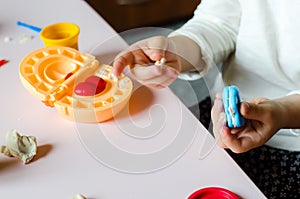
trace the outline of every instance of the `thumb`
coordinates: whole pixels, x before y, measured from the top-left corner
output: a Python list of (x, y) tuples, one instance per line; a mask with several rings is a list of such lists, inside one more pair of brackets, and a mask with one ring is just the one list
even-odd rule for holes
[(164, 57), (164, 53), (168, 48), (168, 41), (166, 37), (162, 36), (154, 36), (141, 42), (140, 45), (144, 46), (144, 53), (153, 61), (157, 61)]
[(261, 106), (258, 104), (251, 103), (247, 102), (242, 102), (240, 106), (240, 109), (241, 115), (248, 119), (257, 120), (259, 120), (263, 115), (263, 111), (264, 113), (262, 106)]

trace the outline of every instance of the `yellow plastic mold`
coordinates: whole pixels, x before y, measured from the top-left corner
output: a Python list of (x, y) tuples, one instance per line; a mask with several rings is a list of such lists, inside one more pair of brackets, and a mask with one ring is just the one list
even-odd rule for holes
[[(67, 119), (78, 122), (89, 123), (103, 122), (112, 118), (124, 108), (129, 100), (133, 87), (132, 80), (123, 74), (118, 77), (114, 76), (112, 72), (112, 66), (101, 64), (92, 56), (88, 54), (84, 54), (70, 47), (47, 47), (32, 52), (22, 59), (20, 65), (19, 72), (21, 81), (26, 89), (31, 93), (39, 98), (45, 105), (56, 108), (60, 115)], [(74, 89), (78, 83), (84, 81), (87, 77), (92, 75), (96, 75), (102, 78), (106, 81), (106, 88), (100, 93), (93, 96), (79, 96), (74, 93)]]

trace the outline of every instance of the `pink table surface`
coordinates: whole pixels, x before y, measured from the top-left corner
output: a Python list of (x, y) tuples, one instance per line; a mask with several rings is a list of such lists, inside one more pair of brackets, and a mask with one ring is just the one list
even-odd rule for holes
[[(143, 87), (135, 82), (135, 89), (128, 106), (113, 120), (98, 124), (82, 124), (66, 120), (59, 116), (55, 109), (47, 107), (24, 88), (20, 81), (18, 72), (19, 64), (23, 57), (30, 52), (43, 46), (38, 34), (30, 30), (16, 25), (16, 21), (22, 21), (36, 26), (43, 27), (49, 24), (64, 21), (76, 23), (81, 29), (79, 40), (79, 50), (83, 52), (93, 52), (101, 62), (110, 64), (116, 54), (128, 46), (123, 40), (85, 1), (75, 0), (57, 0), (45, 1), (33, 0), (21, 1), (1, 1), (0, 12), (0, 59), (6, 58), (10, 61), (0, 68), (0, 89), (2, 93), (0, 99), (1, 122), (0, 127), (0, 144), (5, 146), (5, 134), (10, 129), (17, 129), (21, 134), (37, 136), (38, 145), (38, 154), (30, 164), (25, 165), (18, 159), (10, 158), (0, 154), (0, 198), (16, 199), (21, 198), (41, 199), (66, 198), (72, 198), (75, 194), (80, 193), (91, 199), (116, 199), (120, 198), (129, 199), (184, 199), (197, 190), (204, 187), (217, 186), (231, 190), (243, 198), (266, 198), (227, 154), (224, 150), (215, 145), (214, 139), (173, 93), (168, 89), (154, 90)], [(34, 39), (20, 44), (21, 35), (31, 35)], [(11, 37), (11, 42), (4, 42), (4, 37)]]

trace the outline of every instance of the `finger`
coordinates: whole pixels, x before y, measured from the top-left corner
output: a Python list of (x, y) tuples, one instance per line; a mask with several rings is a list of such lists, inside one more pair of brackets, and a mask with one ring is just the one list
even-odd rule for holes
[(141, 49), (132, 50), (132, 48), (136, 48), (136, 46), (132, 46), (126, 51), (117, 56), (117, 57), (114, 63), (113, 71), (117, 76), (121, 74), (125, 67), (128, 66), (131, 68), (136, 65), (148, 65), (152, 63), (149, 59)]
[(178, 76), (178, 72), (172, 68), (171, 67), (167, 67), (162, 70), (162, 74), (157, 76), (155, 76), (152, 78), (147, 79), (139, 80), (138, 81), (143, 84), (150, 87), (156, 88), (160, 87), (159, 88), (165, 87), (171, 84)]
[[(161, 59), (163, 56), (163, 50), (160, 50), (159, 46), (159, 42), (162, 40), (157, 41), (154, 39), (148, 39), (151, 40), (150, 44), (149, 44), (147, 39), (140, 41), (132, 45), (126, 50), (117, 55), (115, 61), (114, 59), (113, 68), (113, 73), (117, 76), (119, 76), (127, 65), (131, 67), (135, 64), (148, 64), (152, 61), (156, 61)], [(147, 45), (152, 45), (153, 49), (150, 47)]]
[(179, 72), (178, 72), (174, 69), (170, 67), (164, 67), (153, 65), (154, 66), (144, 67), (134, 67), (132, 70), (138, 80), (144, 81), (148, 81), (152, 83), (160, 84), (168, 79), (176, 79), (178, 76)]
[(211, 115), (213, 126), (213, 132), (216, 140), (219, 146), (223, 148), (227, 148), (227, 147), (222, 141), (220, 138), (221, 132), (222, 134), (223, 129), (226, 125), (226, 115), (225, 115), (222, 101), (222, 97), (221, 93), (217, 93), (214, 102), (214, 104), (212, 108)]
[(226, 117), (224, 112), (222, 112), (218, 115), (217, 120), (216, 118), (213, 122), (213, 130), (215, 137), (219, 137), (220, 135), (221, 129), (225, 126), (226, 122)]
[(222, 142), (221, 135), (223, 132), (225, 127), (226, 129), (225, 122), (226, 122), (225, 115), (224, 113), (221, 113), (217, 122), (216, 121), (213, 127), (213, 131), (215, 139), (220, 147), (225, 148), (227, 148), (227, 146)]
[(144, 49), (145, 54), (154, 62), (159, 60), (164, 57), (167, 61), (168, 59), (168, 63), (177, 62), (178, 62), (178, 57), (176, 51), (176, 45), (170, 40), (166, 38), (161, 36), (157, 36), (150, 39), (145, 40), (146, 43), (143, 42), (139, 43), (140, 47), (140, 48), (147, 46)]
[(166, 67), (162, 67), (162, 69), (164, 73), (164, 75), (172, 79), (176, 79), (178, 77), (179, 73), (177, 70), (172, 67), (164, 66)]
[(221, 92), (217, 92), (215, 97), (217, 98), (215, 99), (222, 99), (222, 93)]
[(214, 100), (214, 104), (211, 111), (212, 121), (214, 124), (214, 121), (218, 120), (218, 117), (221, 112), (225, 112), (224, 111), (222, 100), (219, 96), (216, 96), (216, 99)]
[(144, 40), (144, 42), (139, 43), (140, 48), (144, 48), (144, 51), (147, 56), (153, 61), (157, 61), (161, 59), (161, 58), (165, 56), (165, 52), (168, 48), (168, 41), (165, 37), (161, 36), (157, 36), (149, 39)]
[(164, 53), (165, 54), (163, 49), (155, 49), (151, 48), (147, 48), (145, 49), (144, 50), (145, 54), (147, 55), (152, 62), (155, 62), (162, 59), (164, 57)]
[(257, 144), (254, 143), (252, 138), (250, 137), (252, 136), (243, 136), (239, 138), (238, 135), (234, 134), (233, 135), (228, 127), (227, 129), (222, 132), (221, 137), (222, 143), (235, 153), (242, 153), (247, 151), (255, 147)]
[(227, 146), (229, 149), (235, 153), (239, 153), (244, 152), (241, 149), (240, 144), (241, 146), (240, 140), (237, 139), (236, 136), (237, 135), (231, 134), (232, 133), (228, 130), (224, 130), (221, 135), (220, 138), (223, 144)]
[(119, 56), (118, 55), (113, 64), (113, 73), (117, 76), (119, 76), (123, 71), (126, 66), (133, 64), (134, 57), (132, 53), (130, 52), (127, 53)]
[(242, 115), (243, 116), (248, 119), (255, 120), (260, 120), (264, 115), (264, 111), (262, 107), (258, 104), (250, 103), (246, 102), (242, 102), (240, 106), (240, 111)]
[(153, 49), (149, 51), (151, 51), (149, 54), (149, 58), (154, 62), (161, 60), (164, 56), (164, 52), (160, 51), (162, 50), (157, 50)]
[(158, 76), (162, 75), (163, 71), (162, 71), (161, 67), (154, 65), (150, 66), (136, 66), (131, 69), (131, 73), (134, 75), (136, 79), (142, 81), (154, 78)]

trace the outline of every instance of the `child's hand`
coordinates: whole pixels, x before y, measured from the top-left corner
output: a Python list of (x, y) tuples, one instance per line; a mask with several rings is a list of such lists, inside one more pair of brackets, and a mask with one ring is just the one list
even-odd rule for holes
[(226, 127), (226, 119), (222, 103), (221, 94), (218, 94), (216, 98), (215, 103), (212, 109), (212, 115), (213, 129), (215, 137), (219, 145), (224, 148), (228, 148), (236, 153), (240, 153), (245, 152), (251, 149), (262, 145), (270, 139), (279, 129), (283, 127), (282, 116), (283, 111), (283, 107), (280, 102), (273, 100), (269, 100), (264, 98), (260, 98), (246, 102), (242, 102), (240, 108), (241, 115), (246, 119), (246, 123), (243, 127), (230, 129), (231, 128)]
[[(174, 45), (171, 40), (165, 37), (161, 36), (157, 36), (137, 42), (132, 45), (127, 49), (123, 52), (118, 55), (115, 60), (113, 64), (113, 72), (118, 76), (120, 75), (126, 66), (129, 66), (130, 70), (136, 80), (145, 85), (150, 87), (159, 88), (165, 87), (172, 83), (177, 77), (181, 68), (179, 59), (176, 54)], [(165, 57), (166, 63), (160, 66), (155, 64), (155, 62), (160, 60)]]

